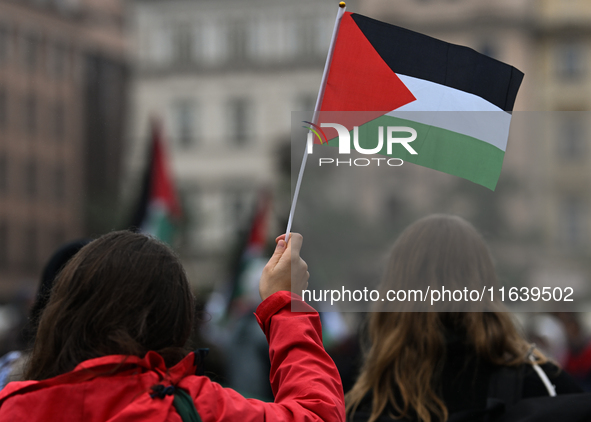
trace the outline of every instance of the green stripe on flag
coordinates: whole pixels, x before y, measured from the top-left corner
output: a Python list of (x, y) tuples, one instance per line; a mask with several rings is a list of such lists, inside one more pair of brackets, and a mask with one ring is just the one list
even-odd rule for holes
[(142, 231), (153, 236), (170, 245), (172, 241), (175, 230), (175, 226), (171, 220), (169, 214), (165, 208), (157, 205), (153, 205), (148, 208), (145, 227), (142, 227)]
[[(378, 127), (382, 126), (384, 133), (384, 143), (380, 155), (389, 156), (401, 159), (405, 162), (409, 162), (463, 178), (486, 187), (494, 191), (501, 171), (504, 157), (504, 151), (488, 143), (472, 137), (444, 129), (390, 116), (384, 115), (359, 127), (359, 146), (366, 149), (375, 148), (378, 142)], [(404, 126), (414, 128), (417, 132), (417, 139), (408, 144), (416, 151), (417, 155), (410, 154), (402, 144), (398, 143), (393, 144), (391, 154), (387, 154), (387, 126)], [(334, 138), (328, 141), (329, 146), (338, 147), (338, 138)], [(395, 132), (393, 136), (405, 138), (410, 134), (406, 132)], [(353, 151), (353, 131), (350, 131), (351, 147)]]

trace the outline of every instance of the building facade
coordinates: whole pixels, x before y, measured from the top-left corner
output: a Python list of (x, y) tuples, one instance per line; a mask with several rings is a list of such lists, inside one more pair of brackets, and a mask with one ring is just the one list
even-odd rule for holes
[[(247, 220), (257, 188), (277, 181), (276, 147), (289, 137), (290, 111), (313, 108), (338, 2), (239, 1), (176, 1), (138, 0), (134, 2), (132, 31), (136, 55), (132, 95), (133, 111), (129, 134), (132, 145), (128, 190), (132, 190), (144, 158), (150, 113), (164, 118), (176, 174), (189, 216), (184, 248), (195, 265), (191, 270), (211, 285), (222, 262), (212, 258), (229, 249), (232, 237)], [(508, 282), (526, 280), (533, 285), (541, 283), (539, 274), (556, 267), (556, 279), (588, 279), (585, 259), (591, 247), (590, 192), (584, 188), (590, 181), (588, 122), (589, 60), (589, 7), (585, 1), (473, 0), (400, 0), (367, 0), (347, 4), (349, 10), (471, 48), (521, 69), (526, 74), (515, 105), (511, 136), (498, 189), (494, 193), (447, 175), (410, 165), (386, 181), (365, 187), (358, 205), (375, 218), (395, 220), (405, 224), (428, 212), (449, 212), (465, 216), (491, 237), (492, 244), (506, 266)], [(290, 198), (281, 198), (282, 207)]]
[[(515, 105), (511, 134), (499, 187), (493, 197), (473, 191), (471, 195), (486, 206), (460, 205), (458, 210), (474, 222), (494, 208), (503, 224), (490, 228), (492, 238), (503, 238), (494, 249), (501, 261), (510, 263), (513, 268), (512, 282), (545, 285), (558, 283), (575, 287), (582, 296), (590, 295), (589, 283), (591, 267), (588, 258), (591, 253), (591, 192), (587, 187), (591, 182), (591, 129), (589, 116), (591, 84), (591, 3), (584, 1), (545, 0), (541, 1), (509, 0), (490, 2), (482, 0), (432, 1), (407, 0), (396, 2), (396, 8), (389, 0), (367, 0), (361, 3), (361, 13), (451, 42), (466, 45), (516, 67), (526, 74)], [(451, 198), (455, 195), (461, 203), (461, 196), (450, 191)]]
[(35, 291), (41, 268), (55, 249), (66, 241), (99, 234), (108, 228), (112, 228), (118, 190), (124, 108), (124, 91), (126, 76), (126, 52), (123, 29), (123, 9), (120, 1), (63, 0), (45, 1), (19, 1), (1, 0), (0, 5), (0, 299), (10, 297), (18, 290)]
[[(313, 110), (339, 2), (268, 0), (224, 0), (172, 1), (136, 0), (133, 6), (131, 30), (135, 54), (132, 93), (132, 113), (129, 134), (131, 143), (129, 184), (125, 196), (132, 197), (145, 158), (150, 116), (157, 116), (163, 120), (174, 171), (184, 206), (186, 222), (181, 250), (189, 272), (199, 285), (210, 286), (224, 273), (226, 254), (237, 242), (237, 233), (247, 225), (260, 189), (276, 190), (280, 151), (289, 144), (292, 110)], [(276, 211), (281, 216), (275, 221), (286, 220), (288, 196)]]

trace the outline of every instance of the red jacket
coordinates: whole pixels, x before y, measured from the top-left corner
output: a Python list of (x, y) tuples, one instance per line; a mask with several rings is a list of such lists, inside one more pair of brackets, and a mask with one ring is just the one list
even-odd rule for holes
[(150, 398), (151, 386), (158, 384), (179, 386), (190, 394), (203, 422), (216, 421), (345, 421), (343, 389), (338, 371), (322, 345), (319, 315), (309, 306), (300, 302), (307, 312), (290, 312), (290, 292), (278, 292), (266, 299), (258, 308), (255, 315), (269, 342), (271, 364), (270, 379), (275, 398), (274, 404), (245, 398), (233, 390), (225, 388), (203, 376), (194, 375), (196, 368), (192, 353), (175, 366), (167, 370), (161, 356), (151, 351), (144, 358), (115, 355), (92, 359), (81, 363), (72, 371), (47, 380), (15, 382), (8, 384), (0, 393), (0, 421), (37, 421), (134, 422), (181, 422), (172, 404), (173, 396)]

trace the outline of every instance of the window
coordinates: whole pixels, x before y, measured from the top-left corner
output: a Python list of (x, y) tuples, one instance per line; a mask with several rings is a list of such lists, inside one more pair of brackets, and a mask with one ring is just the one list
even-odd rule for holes
[(202, 213), (201, 194), (197, 187), (192, 186), (184, 190), (183, 200), (183, 209), (185, 218), (186, 228), (183, 238), (183, 243), (193, 250), (199, 249), (201, 240), (200, 237), (204, 217)]
[(315, 22), (316, 33), (315, 37), (316, 53), (321, 57), (326, 57), (329, 47), (332, 35), (332, 31), (333, 25), (332, 19), (322, 18), (317, 18)]
[(25, 98), (24, 105), (24, 114), (23, 118), (24, 122), (24, 131), (30, 135), (35, 134), (37, 127), (36, 128), (37, 118), (36, 114), (37, 110), (36, 99), (34, 94), (30, 94)]
[(226, 194), (226, 203), (225, 208), (227, 211), (225, 224), (232, 232), (236, 233), (248, 226), (248, 220), (253, 211), (252, 201), (253, 197), (252, 193), (244, 189), (229, 189)]
[(316, 103), (317, 95), (315, 94), (305, 94), (300, 96), (296, 99), (295, 106), (295, 111), (314, 111)]
[(54, 195), (56, 200), (61, 201), (65, 199), (66, 193), (66, 180), (64, 168), (61, 166), (57, 166), (54, 171)]
[(170, 27), (156, 28), (152, 28), (148, 31), (150, 43), (149, 46), (149, 51), (150, 61), (158, 65), (166, 64), (170, 62), (172, 58), (172, 54), (174, 50), (174, 44), (173, 29), (171, 25)]
[(200, 63), (204, 55), (204, 29), (201, 23), (192, 27), (191, 35), (191, 49), (190, 54), (194, 63)]
[(9, 243), (8, 236), (9, 235), (8, 230), (8, 223), (4, 220), (0, 220), (0, 268), (6, 268), (8, 263), (8, 247)]
[(202, 44), (202, 59), (204, 64), (209, 65), (214, 65), (218, 64), (226, 59), (228, 54), (228, 35), (229, 27), (221, 22), (211, 21), (206, 21), (201, 28), (201, 33), (203, 37)]
[(283, 54), (286, 59), (293, 59), (297, 55), (298, 47), (298, 34), (297, 21), (290, 19), (286, 19), (284, 23), (283, 29), (284, 43)]
[(25, 171), (24, 179), (25, 185), (24, 187), (26, 196), (30, 198), (34, 198), (37, 192), (37, 166), (35, 161), (32, 159), (28, 161), (28, 162), (24, 169)]
[(55, 105), (54, 109), (52, 110), (53, 116), (53, 128), (54, 136), (57, 141), (62, 141), (65, 134), (65, 114), (64, 105), (62, 101), (58, 100)]
[(176, 63), (181, 64), (190, 64), (193, 60), (193, 48), (192, 29), (190, 24), (183, 23), (181, 24), (177, 24), (174, 29), (174, 54), (173, 58)]
[(296, 54), (300, 57), (309, 57), (315, 53), (316, 35), (316, 28), (313, 20), (306, 18), (304, 19), (300, 19), (296, 22), (295, 43)]
[(186, 148), (195, 143), (196, 139), (196, 129), (200, 126), (196, 120), (196, 108), (194, 102), (188, 99), (177, 100), (173, 105), (174, 128), (177, 141), (181, 147)]
[(33, 222), (25, 228), (24, 239), (23, 262), (27, 267), (35, 267), (37, 263), (38, 255), (38, 233), (37, 228)]
[(198, 203), (192, 203), (195, 200), (189, 199), (193, 205), (197, 207), (198, 211), (197, 213), (199, 220), (191, 223), (198, 233), (193, 241), (196, 248), (202, 248), (207, 251), (224, 250), (227, 246), (228, 238), (227, 234), (232, 228), (227, 227), (224, 214), (226, 211), (224, 199), (224, 192), (216, 190), (208, 192), (207, 191), (199, 193)]
[[(330, 40), (330, 33), (327, 39), (325, 31), (321, 30), (319, 20), (312, 17), (303, 17), (287, 22), (285, 29), (287, 40), (286, 51), (287, 55), (292, 58), (310, 58), (325, 57)], [(333, 28), (330, 23), (328, 28)]]
[(51, 231), (52, 241), (56, 248), (63, 245), (66, 241), (66, 235), (64, 227), (60, 224), (61, 225), (58, 225)]
[(496, 58), (498, 53), (497, 50), (491, 41), (487, 40), (482, 42), (481, 43), (480, 48), (478, 49), (480, 53), (481, 53), (492, 58)]
[(277, 62), (292, 54), (289, 50), (288, 37), (290, 33), (289, 25), (286, 25), (287, 19), (281, 16), (278, 16), (272, 20), (267, 19), (254, 23), (252, 29), (252, 40), (250, 44), (257, 49), (257, 57), (269, 62), (273, 61)]
[(6, 89), (4, 87), (0, 87), (0, 130), (4, 130), (7, 126), (8, 120), (8, 102)]
[(48, 58), (47, 62), (48, 66), (48, 72), (50, 76), (54, 78), (59, 80), (65, 77), (68, 59), (68, 51), (66, 46), (59, 43), (52, 46), (48, 54)]
[(585, 224), (586, 212), (584, 204), (580, 198), (574, 197), (568, 197), (562, 200), (559, 216), (562, 229), (562, 240), (565, 245), (571, 247), (576, 247), (586, 243), (586, 228)]
[(261, 20), (253, 21), (250, 28), (251, 34), (248, 40), (248, 49), (247, 53), (249, 57), (260, 59), (268, 59), (269, 53), (269, 49), (268, 47), (271, 36), (269, 29), (269, 21), (262, 19)]
[(77, 82), (81, 83), (85, 76), (85, 73), (87, 70), (85, 66), (85, 58), (83, 54), (80, 50), (73, 50), (72, 52), (67, 54), (67, 57), (65, 71), (65, 75), (73, 82)]
[(23, 65), (25, 69), (29, 72), (33, 72), (36, 70), (38, 58), (38, 40), (36, 36), (32, 34), (29, 34), (24, 36), (22, 40), (21, 47), (21, 53)]
[(296, 97), (292, 104), (292, 108), (290, 111), (298, 113), (292, 113), (291, 118), (300, 121), (313, 121), (314, 117), (314, 111), (316, 103), (316, 94), (303, 94)]
[(249, 40), (247, 27), (245, 22), (236, 22), (230, 25), (229, 30), (229, 57), (232, 62), (243, 62), (248, 58), (247, 55)]
[(0, 197), (7, 193), (8, 189), (8, 162), (6, 153), (1, 152), (0, 155)]
[(9, 57), (10, 37), (10, 32), (6, 26), (2, 24), (0, 27), (0, 66), (1, 66), (8, 62)]
[(577, 42), (566, 42), (561, 44), (557, 48), (557, 59), (556, 57), (557, 73), (559, 78), (565, 80), (576, 80), (581, 78), (584, 74), (586, 70), (583, 45)]
[(585, 146), (586, 142), (584, 130), (584, 123), (583, 116), (578, 113), (566, 113), (558, 126), (560, 131), (557, 137), (558, 145), (558, 151), (561, 157), (570, 160), (575, 160), (582, 157), (585, 152)]
[(235, 240), (238, 233), (251, 227), (248, 219), (252, 216), (254, 194), (252, 190), (243, 189), (234, 186), (219, 190), (207, 192), (196, 190), (187, 195), (191, 215), (189, 241), (195, 249), (209, 252), (217, 250), (222, 251)]
[(251, 112), (249, 101), (244, 98), (237, 98), (230, 101), (229, 106), (229, 111), (228, 115), (229, 117), (228, 126), (230, 130), (229, 136), (231, 141), (238, 145), (244, 145), (248, 143), (252, 137), (251, 128), (251, 120), (250, 116)]
[(53, 0), (55, 3), (58, 10), (59, 11), (64, 14), (70, 14), (80, 9), (82, 0)]

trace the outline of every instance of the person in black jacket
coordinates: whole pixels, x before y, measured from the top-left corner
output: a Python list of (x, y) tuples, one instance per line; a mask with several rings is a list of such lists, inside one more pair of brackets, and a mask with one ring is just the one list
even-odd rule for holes
[[(367, 327), (370, 343), (359, 378), (346, 396), (347, 412), (352, 420), (373, 422), (397, 419), (426, 422), (447, 421), (451, 415), (486, 409), (491, 389), (491, 381), (502, 368), (512, 368), (519, 373), (519, 390), (514, 393), (521, 398), (549, 395), (549, 391), (534, 368), (534, 364), (540, 365), (556, 388), (558, 394), (581, 392), (579, 386), (566, 374), (539, 352), (532, 349), (516, 328), (508, 312), (374, 312), (369, 315)], [(464, 285), (496, 286), (496, 274), (490, 252), (482, 237), (470, 223), (456, 216), (434, 215), (417, 221), (407, 228), (396, 241), (391, 252), (381, 287), (383, 294), (386, 290), (415, 287), (420, 283), (427, 283), (431, 286), (460, 287)]]

